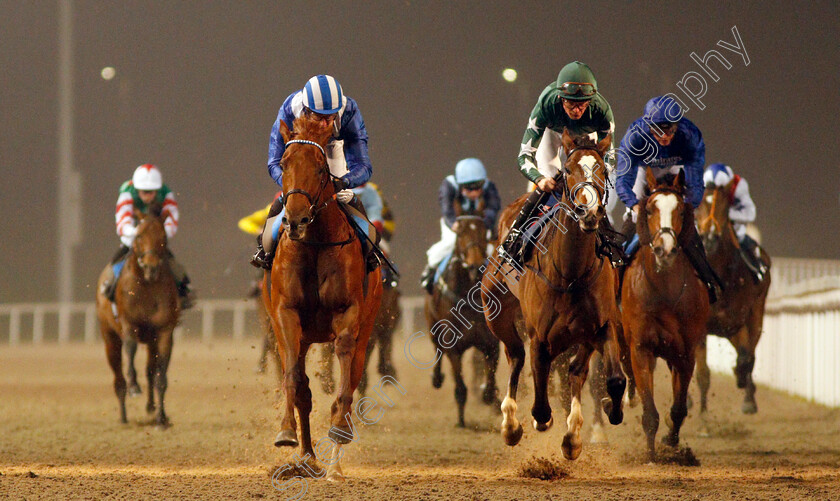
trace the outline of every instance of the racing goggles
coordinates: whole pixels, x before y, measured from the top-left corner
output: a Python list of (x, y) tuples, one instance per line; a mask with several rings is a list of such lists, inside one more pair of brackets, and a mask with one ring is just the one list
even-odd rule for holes
[(475, 181), (473, 182), (465, 183), (460, 185), (460, 188), (469, 191), (477, 191), (482, 189), (486, 181)]
[(675, 133), (678, 127), (678, 123), (663, 122), (665, 123), (655, 123), (653, 127), (651, 127), (651, 131), (654, 135), (658, 136), (667, 135), (671, 135)]
[(581, 96), (583, 97), (595, 95), (597, 91), (594, 85), (590, 83), (574, 82), (565, 82), (560, 86), (560, 90), (567, 96)]

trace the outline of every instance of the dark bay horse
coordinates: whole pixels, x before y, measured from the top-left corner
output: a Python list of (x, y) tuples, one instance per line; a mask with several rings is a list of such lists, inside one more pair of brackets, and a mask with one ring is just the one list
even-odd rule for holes
[[(731, 182), (725, 187), (706, 188), (703, 202), (697, 211), (699, 232), (703, 240), (709, 262), (724, 284), (723, 294), (720, 300), (713, 304), (706, 329), (708, 333), (727, 338), (736, 350), (737, 358), (734, 369), (737, 387), (746, 389), (741, 411), (749, 415), (758, 411), (755, 396), (756, 387), (752, 380), (752, 372), (755, 361), (755, 351), (762, 331), (765, 303), (771, 280), (768, 272), (758, 284), (752, 278), (752, 273), (740, 255), (739, 244), (733, 225), (729, 218), (730, 199), (729, 194), (733, 191)], [(697, 378), (701, 396), (701, 414), (707, 411), (707, 396), (710, 383), (709, 369), (706, 360), (706, 345), (704, 340), (697, 353)], [(770, 267), (770, 257), (762, 250), (762, 260)]]
[(109, 364), (114, 374), (114, 388), (119, 401), (121, 422), (127, 423), (125, 404), (127, 385), (122, 370), (122, 347), (125, 342), (129, 357), (130, 378), (135, 391), (139, 393), (133, 366), (133, 358), (137, 342), (145, 343), (149, 349), (146, 371), (149, 385), (146, 411), (155, 412), (155, 392), (157, 395), (157, 410), (155, 421), (158, 426), (165, 427), (170, 423), (164, 409), (164, 397), (167, 387), (167, 373), (173, 342), (173, 331), (178, 322), (180, 312), (175, 281), (168, 264), (167, 240), (163, 224), (167, 214), (162, 213), (160, 204), (153, 204), (146, 215), (136, 212), (135, 217), (138, 221), (136, 236), (117, 282), (115, 295), (116, 315), (112, 309), (112, 304), (104, 295), (101, 285), (110, 272), (107, 268), (100, 274), (96, 296), (97, 314)]
[(683, 229), (694, 224), (693, 212), (684, 201), (685, 185), (682, 170), (672, 183), (657, 183), (649, 167), (646, 172), (648, 187), (655, 187), (649, 195), (639, 202), (641, 209), (636, 223), (641, 247), (623, 277), (621, 298), (625, 354), (629, 353), (633, 376), (643, 407), (642, 425), (647, 438), (648, 450), (651, 461), (655, 460), (655, 436), (660, 422), (653, 395), (653, 375), (657, 357), (665, 359), (672, 374), (673, 404), (670, 411), (670, 431), (663, 439), (663, 443), (670, 446), (678, 445), (680, 428), (687, 414), (687, 395), (690, 381), (694, 370), (696, 349), (704, 339), (709, 309), (709, 294), (681, 249)]
[[(433, 343), (450, 361), (455, 382), (455, 398), (458, 408), (458, 427), (465, 427), (464, 410), (467, 397), (467, 389), (462, 372), (462, 356), (467, 349), (474, 348), (484, 355), (485, 382), (482, 399), (485, 404), (498, 404), (495, 375), (498, 364), (499, 348), (498, 340), (488, 331), (482, 311), (470, 307), (467, 303), (469, 290), (479, 282), (487, 251), (487, 230), (482, 215), (459, 215), (451, 229), (456, 235), (453, 253), (448, 263), (433, 287), (433, 293), (425, 300), (425, 314)], [(433, 386), (439, 389), (443, 383), (440, 357), (435, 364), (433, 375)]]
[[(312, 407), (312, 397), (305, 369), (306, 354), (313, 343), (334, 343), (340, 369), (340, 380), (337, 397), (332, 405), (329, 438), (333, 443), (333, 458), (339, 458), (340, 447), (354, 438), (350, 420), (353, 394), (359, 383), (365, 363), (365, 353), (382, 294), (379, 267), (367, 274), (360, 241), (337, 201), (324, 150), (332, 135), (332, 128), (320, 122), (302, 117), (295, 120), (292, 133), (281, 121), (280, 132), (287, 147), (282, 158), (284, 203), (283, 230), (270, 272), (270, 283), (264, 282), (263, 297), (277, 340), (277, 347), (283, 367), (283, 388), (285, 399), (285, 412), (274, 445), (295, 447), (300, 445), (303, 453), (315, 458), (312, 444), (309, 417)], [(337, 459), (327, 469), (327, 479), (344, 479)], [(301, 422), (301, 441), (298, 440), (295, 407)]]
[[(507, 394), (502, 404), (502, 435), (508, 445), (517, 445), (524, 431), (516, 416), (516, 397), (520, 373), (525, 361), (524, 343), (516, 329), (517, 316), (521, 310), (530, 344), (530, 355), (535, 391), (532, 425), (539, 431), (546, 431), (553, 423), (552, 411), (548, 401), (547, 386), (552, 361), (570, 348), (577, 351), (569, 367), (571, 408), (567, 421), (568, 430), (563, 439), (562, 450), (566, 459), (576, 459), (582, 451), (580, 432), (583, 421), (581, 409), (581, 389), (586, 379), (591, 355), (596, 349), (604, 354), (609, 398), (602, 402), (612, 424), (619, 424), (623, 418), (621, 401), (627, 381), (621, 370), (617, 332), (621, 326), (617, 304), (618, 276), (609, 261), (596, 255), (596, 230), (602, 218), (607, 217), (605, 208), (607, 167), (602, 158), (612, 143), (609, 136), (596, 144), (587, 138), (572, 139), (564, 130), (562, 142), (566, 157), (559, 190), (560, 207), (538, 236), (541, 243), (520, 271), (499, 261), (497, 250), (483, 275), (482, 290), (486, 319), (491, 331), (503, 342), (511, 371)], [(499, 234), (506, 232), (527, 196), (522, 196), (502, 213)]]

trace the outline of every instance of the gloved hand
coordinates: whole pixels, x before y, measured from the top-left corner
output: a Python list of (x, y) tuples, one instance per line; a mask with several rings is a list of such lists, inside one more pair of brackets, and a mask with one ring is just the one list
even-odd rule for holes
[(336, 193), (340, 192), (348, 187), (348, 184), (344, 179), (340, 178), (334, 178), (333, 181), (334, 188)]

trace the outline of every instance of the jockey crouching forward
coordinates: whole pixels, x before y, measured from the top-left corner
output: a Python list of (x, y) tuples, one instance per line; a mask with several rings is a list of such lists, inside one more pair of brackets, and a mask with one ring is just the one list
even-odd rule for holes
[[(168, 241), (177, 233), (179, 216), (178, 205), (172, 192), (162, 181), (162, 176), (157, 166), (145, 164), (136, 168), (132, 178), (120, 186), (115, 215), (117, 233), (122, 243), (119, 249), (111, 261), (111, 274), (102, 284), (104, 295), (113, 302), (116, 289), (116, 284), (137, 231), (134, 216), (135, 209), (144, 214), (148, 213), (149, 205), (155, 202), (161, 204), (168, 214), (163, 224)], [(169, 267), (175, 279), (182, 310), (194, 306), (195, 296), (190, 287), (190, 281), (183, 266), (175, 259), (173, 254), (167, 249)]]
[[(521, 146), (518, 161), (521, 173), (537, 186), (525, 202), (500, 249), (502, 255), (509, 260), (522, 261), (522, 233), (536, 208), (547, 201), (553, 190), (559, 187), (556, 178), (559, 172), (557, 163), (549, 161), (562, 153), (562, 133), (565, 128), (571, 136), (588, 136), (597, 142), (612, 134), (615, 126), (612, 110), (608, 102), (597, 90), (597, 83), (593, 72), (585, 63), (574, 61), (561, 68), (557, 80), (544, 89), (531, 113)], [(623, 264), (623, 254), (613, 241), (614, 233), (608, 219), (604, 218), (598, 225), (599, 251), (608, 256), (615, 267)], [(538, 148), (542, 153), (547, 146), (549, 155), (538, 154)]]
[(767, 271), (767, 266), (761, 258), (761, 252), (759, 244), (747, 234), (747, 224), (755, 221), (756, 215), (756, 207), (750, 195), (747, 181), (740, 176), (735, 174), (728, 165), (717, 163), (707, 167), (703, 176), (704, 186), (709, 187), (725, 187), (732, 183), (728, 194), (730, 206), (728, 215), (733, 224), (741, 249), (741, 255), (748, 267), (752, 272), (756, 281), (761, 283)]
[(427, 250), (427, 266), (420, 279), (421, 286), (431, 295), (436, 271), (445, 258), (453, 252), (457, 235), (451, 229), (458, 214), (475, 214), (483, 205), (483, 218), (486, 227), (491, 234), (489, 240), (495, 238), (496, 219), (501, 206), (501, 200), (495, 184), (487, 178), (486, 170), (482, 162), (475, 158), (467, 158), (456, 163), (455, 174), (446, 177), (439, 188), (439, 199), (442, 215), (440, 222), (442, 239)]
[[(323, 122), (323, 126), (333, 128), (333, 137), (326, 146), (327, 161), (331, 174), (337, 178), (333, 180), (338, 201), (351, 206), (363, 214), (364, 210), (362, 205), (349, 189), (360, 186), (369, 180), (372, 170), (367, 147), (368, 137), (363, 119), (355, 101), (343, 95), (341, 85), (330, 75), (318, 75), (311, 78), (302, 89), (288, 96), (281, 107), (270, 134), (268, 171), (273, 180), (282, 188), (282, 170), (279, 164), (286, 148), (280, 133), (280, 121), (284, 122), (290, 131), (294, 132), (293, 123), (296, 118), (303, 116)], [(265, 227), (257, 239), (258, 249), (250, 263), (270, 271), (282, 221), (283, 197), (278, 197), (274, 202), (269, 211)], [(375, 269), (379, 261), (366, 237), (360, 236), (369, 270)]]
[[(700, 130), (690, 121), (684, 118), (679, 104), (671, 97), (667, 95), (651, 99), (646, 105), (644, 116), (633, 122), (620, 143), (617, 159), (617, 194), (627, 207), (624, 225), (622, 229), (629, 242), (627, 249), (628, 256), (632, 256), (638, 247), (638, 236), (635, 232), (635, 225), (641, 206), (638, 201), (645, 196), (648, 189), (645, 173), (645, 167), (650, 167), (657, 180), (684, 171), (686, 187), (685, 202), (691, 206), (687, 210), (693, 211), (701, 203), (704, 190), (703, 169), (705, 158), (705, 145)], [(710, 302), (716, 302), (715, 286), (722, 287), (721, 281), (708, 263), (702, 241), (694, 225), (682, 229), (679, 242), (686, 256), (709, 291)]]

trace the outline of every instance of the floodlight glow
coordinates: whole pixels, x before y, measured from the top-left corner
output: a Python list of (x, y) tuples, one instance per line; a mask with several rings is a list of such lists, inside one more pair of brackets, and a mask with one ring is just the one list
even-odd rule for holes
[(505, 68), (502, 73), (502, 77), (508, 82), (514, 82), (517, 78), (517, 72), (515, 69), (509, 68)]

